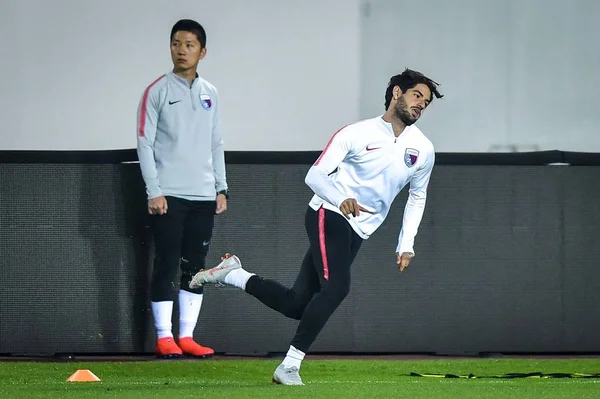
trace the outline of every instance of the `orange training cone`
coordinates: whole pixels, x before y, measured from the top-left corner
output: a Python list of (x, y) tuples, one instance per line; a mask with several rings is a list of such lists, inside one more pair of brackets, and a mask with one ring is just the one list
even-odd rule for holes
[(98, 377), (89, 370), (85, 369), (83, 370), (78, 370), (71, 375), (67, 380), (67, 382), (96, 382), (101, 381)]

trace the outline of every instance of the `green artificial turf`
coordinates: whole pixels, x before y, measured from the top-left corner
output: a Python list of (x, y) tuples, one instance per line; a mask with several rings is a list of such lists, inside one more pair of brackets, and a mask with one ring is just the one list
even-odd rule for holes
[[(269, 398), (280, 397), (309, 398), (569, 398), (600, 398), (600, 378), (522, 378), (514, 379), (494, 378), (509, 373), (600, 373), (600, 359), (539, 360), (535, 359), (414, 360), (305, 360), (302, 366), (301, 375), (306, 385), (298, 387), (271, 385), (271, 375), (279, 360), (265, 360), (233, 360), (102, 362), (77, 363), (73, 362), (19, 362), (13, 361), (0, 363), (0, 398), (62, 398), (66, 397), (89, 398), (103, 397), (122, 398), (219, 398), (223, 397), (244, 398)], [(84, 383), (71, 383), (65, 381), (76, 369), (89, 369), (100, 378), (102, 382)], [(470, 375), (481, 377), (476, 379), (415, 377), (410, 373)]]

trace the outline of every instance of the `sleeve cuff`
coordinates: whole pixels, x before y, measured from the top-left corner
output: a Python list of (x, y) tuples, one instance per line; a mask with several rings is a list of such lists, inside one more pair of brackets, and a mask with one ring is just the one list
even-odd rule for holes
[(163, 195), (161, 190), (158, 188), (156, 189), (148, 189), (147, 194), (148, 194), (148, 198), (149, 200), (152, 199), (159, 197)]
[(401, 254), (406, 252), (415, 254), (414, 248), (412, 244), (404, 243), (402, 243), (397, 247), (396, 252), (400, 254)]
[(341, 205), (347, 198), (347, 197), (341, 195), (337, 198), (336, 198), (333, 205), (337, 208), (339, 209)]

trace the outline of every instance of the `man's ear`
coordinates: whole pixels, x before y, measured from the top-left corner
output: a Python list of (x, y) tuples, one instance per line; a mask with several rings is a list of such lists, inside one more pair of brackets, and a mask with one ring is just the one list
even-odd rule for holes
[(399, 98), (403, 93), (399, 86), (395, 86), (393, 89), (393, 99), (397, 101)]

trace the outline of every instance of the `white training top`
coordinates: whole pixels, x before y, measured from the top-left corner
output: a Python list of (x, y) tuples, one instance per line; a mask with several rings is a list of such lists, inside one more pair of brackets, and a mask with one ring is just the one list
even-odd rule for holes
[(358, 217), (351, 217), (349, 222), (354, 231), (363, 239), (368, 239), (384, 221), (388, 214), (393, 201), (406, 185), (410, 183), (409, 196), (405, 209), (396, 252), (414, 252), (414, 242), (425, 208), (427, 189), (435, 160), (434, 146), (416, 125), (408, 126), (398, 137), (394, 135), (391, 124), (386, 122), (380, 117), (367, 119), (345, 127), (334, 134), (320, 156), (307, 173), (305, 182), (315, 193), (308, 205), (317, 211), (320, 207), (342, 214), (339, 207), (344, 200), (354, 197), (358, 204), (371, 213), (361, 212)]

